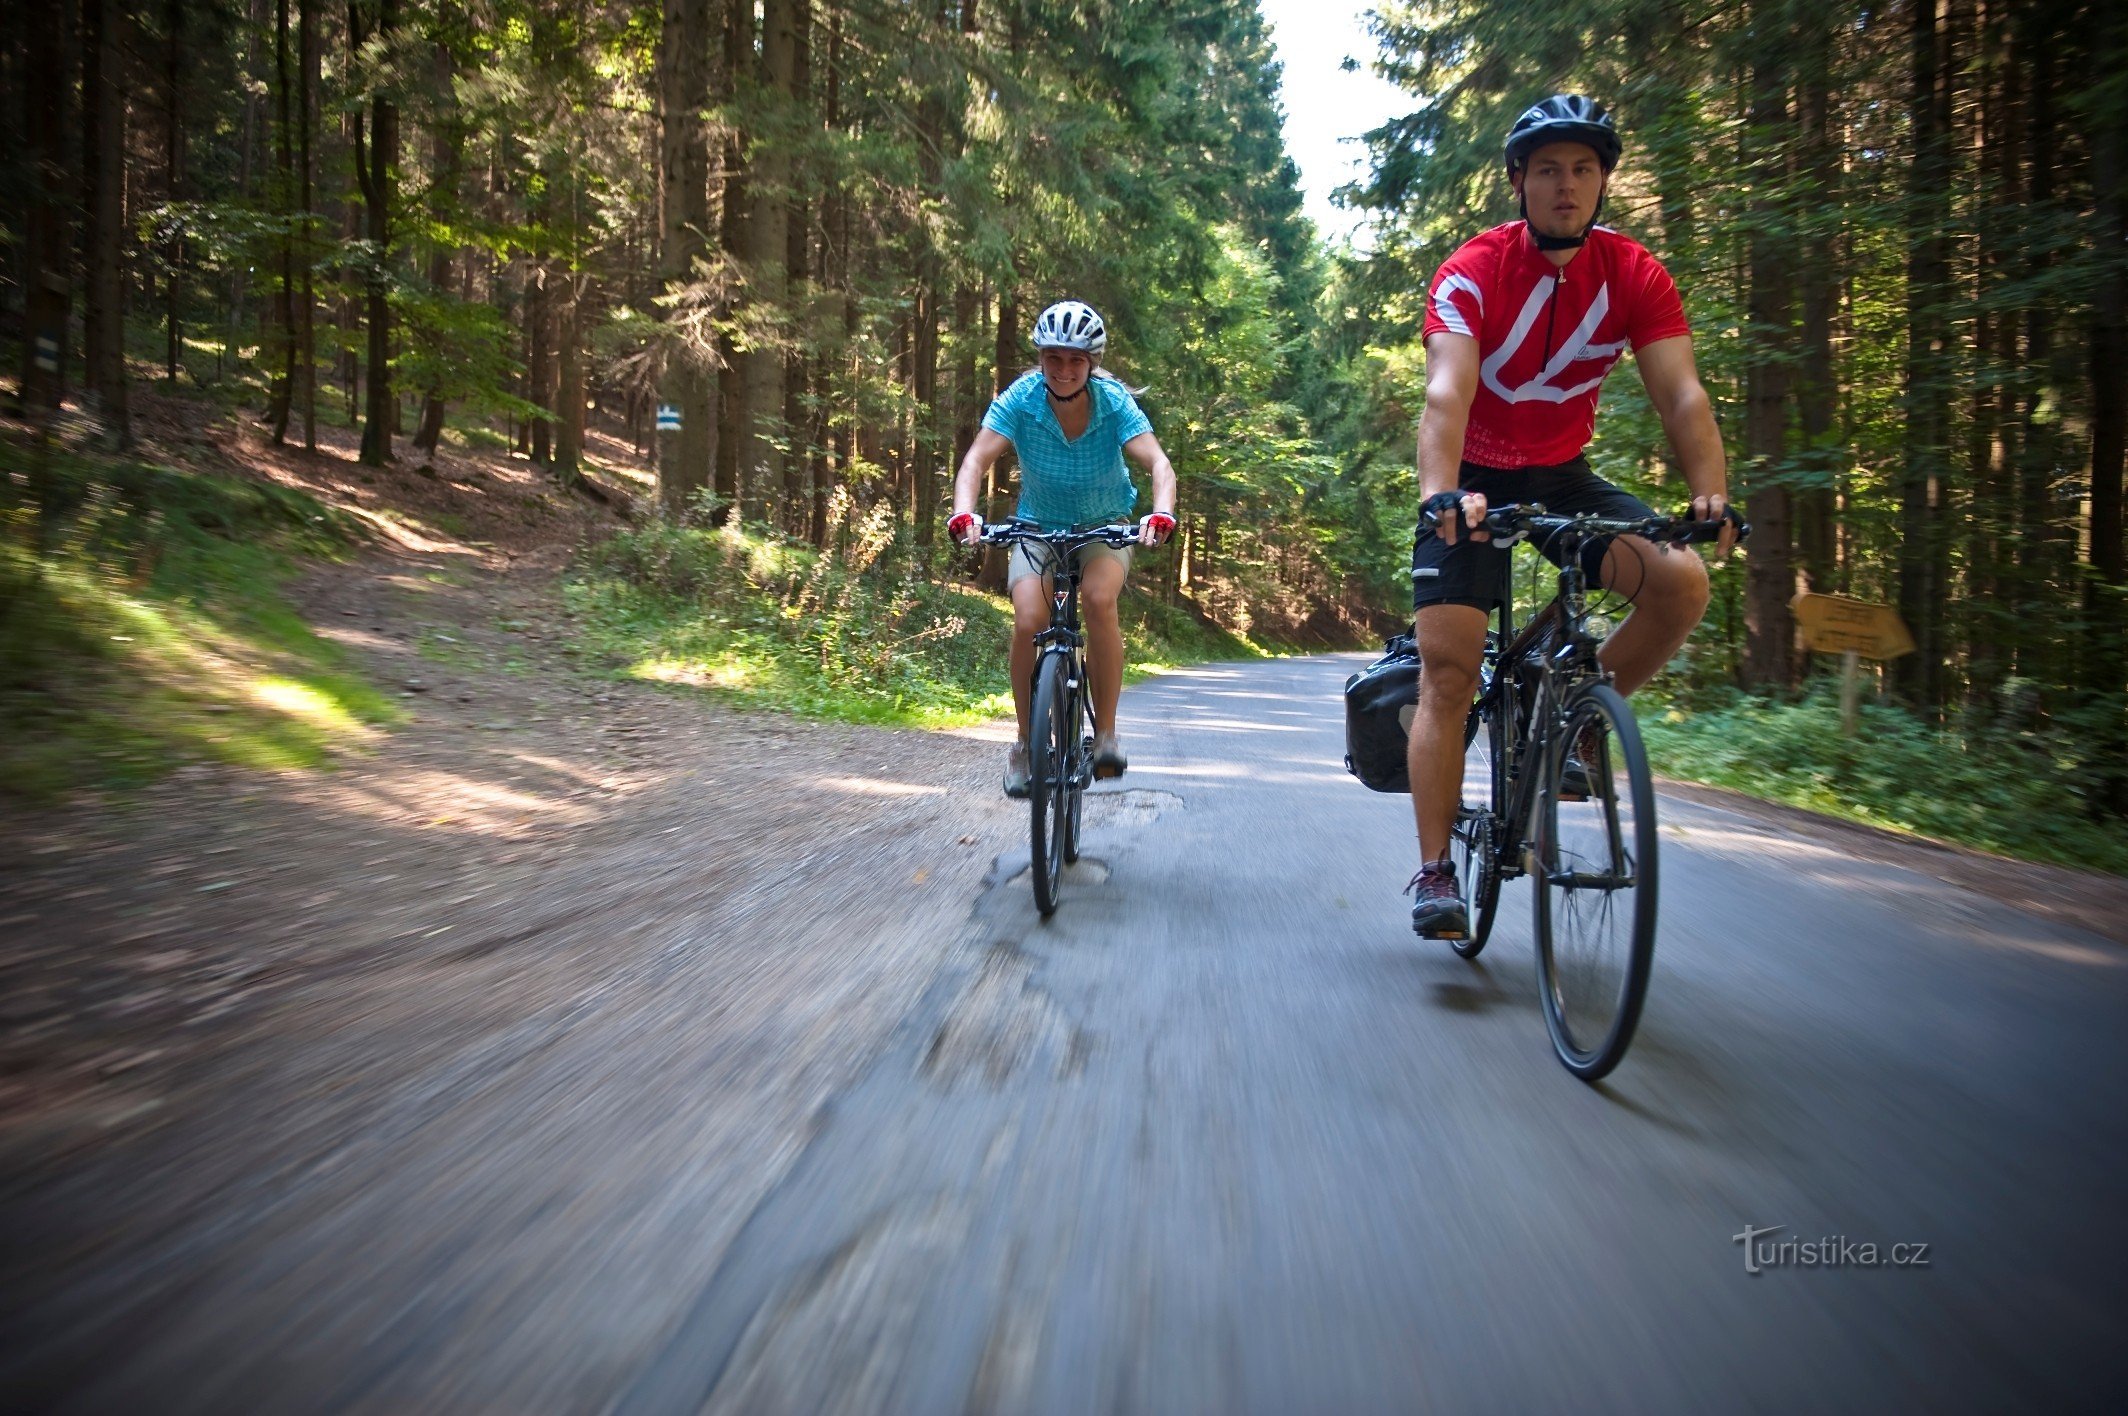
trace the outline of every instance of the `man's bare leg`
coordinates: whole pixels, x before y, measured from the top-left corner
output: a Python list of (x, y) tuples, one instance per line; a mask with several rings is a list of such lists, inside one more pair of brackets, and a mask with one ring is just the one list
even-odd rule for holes
[(1687, 550), (1660, 551), (1640, 537), (1623, 537), (1613, 540), (1602, 567), (1601, 581), (1605, 588), (1632, 599), (1634, 607), (1601, 648), (1598, 658), (1612, 674), (1619, 692), (1629, 695), (1648, 682), (1669, 662), (1704, 616), (1710, 597), (1709, 575), (1701, 558)]
[(1416, 611), (1413, 628), (1422, 659), (1419, 701), (1408, 740), (1408, 765), (1422, 866), (1447, 856), (1451, 827), (1460, 802), (1464, 763), (1464, 726), (1473, 700), (1483, 656), (1487, 612), (1468, 605), (1436, 604)]

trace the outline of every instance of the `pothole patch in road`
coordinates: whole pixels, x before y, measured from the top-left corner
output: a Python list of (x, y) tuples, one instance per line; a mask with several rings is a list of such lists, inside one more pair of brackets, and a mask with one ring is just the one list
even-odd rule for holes
[(942, 1088), (975, 1078), (997, 1088), (1041, 1057), (1052, 1058), (1056, 1076), (1067, 1075), (1083, 1063), (1083, 1053), (1076, 1041), (1076, 1033), (1046, 992), (1032, 981), (1034, 960), (1009, 941), (992, 945), (976, 974), (950, 1006), (924, 1054), (919, 1071)]
[[(1068, 885), (1098, 885), (1106, 883), (1111, 874), (1109, 864), (1091, 857), (1082, 857), (1079, 861), (1064, 868), (1063, 882)], [(1022, 863), (1004, 883), (1009, 888), (1029, 888), (1032, 870), (1031, 864)]]
[(1182, 809), (1183, 798), (1173, 793), (1155, 789), (1126, 789), (1119, 791), (1095, 791), (1087, 793), (1084, 799), (1084, 820), (1087, 827), (1143, 827), (1151, 824), (1167, 811)]
[(971, 1215), (965, 1206), (937, 1198), (895, 1206), (873, 1218), (820, 1264), (798, 1276), (779, 1297), (764, 1306), (749, 1323), (706, 1407), (710, 1413), (776, 1411), (855, 1413), (877, 1410), (903, 1373), (901, 1365), (928, 1312), (925, 1301), (927, 1284), (950, 1267), (967, 1242)]

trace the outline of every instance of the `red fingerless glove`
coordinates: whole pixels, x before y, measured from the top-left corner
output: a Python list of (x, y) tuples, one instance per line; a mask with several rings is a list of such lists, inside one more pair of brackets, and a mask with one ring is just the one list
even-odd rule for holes
[(978, 519), (974, 513), (965, 511), (956, 514), (949, 519), (948, 527), (949, 535), (958, 540), (964, 529), (976, 523)]
[(1154, 531), (1156, 541), (1164, 542), (1171, 536), (1177, 525), (1176, 518), (1165, 513), (1154, 512), (1144, 518), (1144, 523)]

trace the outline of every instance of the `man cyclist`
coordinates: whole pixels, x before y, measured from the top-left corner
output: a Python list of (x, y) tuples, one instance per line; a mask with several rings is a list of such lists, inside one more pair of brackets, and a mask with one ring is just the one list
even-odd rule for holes
[[(974, 507), (985, 474), (1009, 446), (1018, 453), (1022, 486), (1015, 515), (1051, 531), (1111, 523), (1130, 516), (1138, 495), (1123, 462), (1126, 454), (1151, 475), (1153, 510), (1139, 522), (1139, 545), (1152, 546), (1166, 540), (1175, 528), (1176, 475), (1147, 418), (1121, 380), (1100, 365), (1106, 346), (1105, 325), (1096, 311), (1082, 302), (1067, 299), (1042, 311), (1032, 332), (1040, 363), (996, 396), (957, 472), (949, 533), (968, 546), (978, 543), (984, 526)], [(1124, 664), (1124, 649), (1117, 606), (1132, 552), (1095, 543), (1078, 551), (1095, 742), (1092, 767), (1096, 778), (1117, 778), (1128, 766), (1116, 729)], [(1015, 622), (1009, 657), (1018, 735), (1008, 754), (1003, 787), (1009, 796), (1026, 797), (1029, 787), (1028, 735), (1035, 635), (1049, 626), (1054, 568), (1048, 548), (1024, 542), (1015, 545), (1007, 575)]]
[[(1623, 146), (1609, 115), (1587, 97), (1557, 94), (1528, 109), (1513, 124), (1503, 150), (1507, 175), (1523, 217), (1473, 238), (1445, 261), (1431, 283), (1424, 326), (1428, 386), (1417, 441), (1423, 506), (1412, 549), (1414, 632), (1422, 659), (1421, 692), (1407, 751), (1422, 865), (1410, 883), (1413, 929), (1423, 937), (1464, 937), (1469, 920), (1447, 852), (1464, 768), (1463, 728), (1479, 676), (1488, 614), (1511, 593), (1511, 552), (1480, 530), (1489, 505), (1537, 501), (1553, 512), (1627, 518), (1653, 515), (1644, 502), (1593, 474), (1585, 457), (1603, 380), (1629, 345), (1692, 497), (1694, 518), (1722, 518), (1727, 504), (1724, 448), (1694, 362), (1690, 336), (1675, 283), (1645, 247), (1595, 221)], [(1632, 693), (1666, 663), (1701, 619), (1709, 599), (1708, 575), (1699, 557), (1662, 554), (1640, 537), (1593, 542), (1582, 553), (1590, 579), (1632, 602), (1632, 610), (1600, 652), (1621, 693)], [(1587, 777), (1576, 760), (1569, 763), (1568, 791)], [(1733, 545), (1734, 529), (1723, 527), (1720, 554)]]

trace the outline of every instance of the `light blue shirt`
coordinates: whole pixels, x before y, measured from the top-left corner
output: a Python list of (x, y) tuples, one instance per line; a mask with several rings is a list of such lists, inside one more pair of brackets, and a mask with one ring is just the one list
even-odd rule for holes
[(1126, 469), (1121, 447), (1134, 437), (1153, 431), (1149, 420), (1119, 380), (1101, 376), (1090, 377), (1087, 387), (1093, 410), (1084, 434), (1067, 440), (1049, 404), (1046, 386), (1038, 371), (1023, 375), (994, 399), (983, 419), (984, 426), (1012, 441), (1021, 466), (1021, 492), (1016, 514), (1052, 530), (1118, 521), (1130, 517), (1138, 495)]

